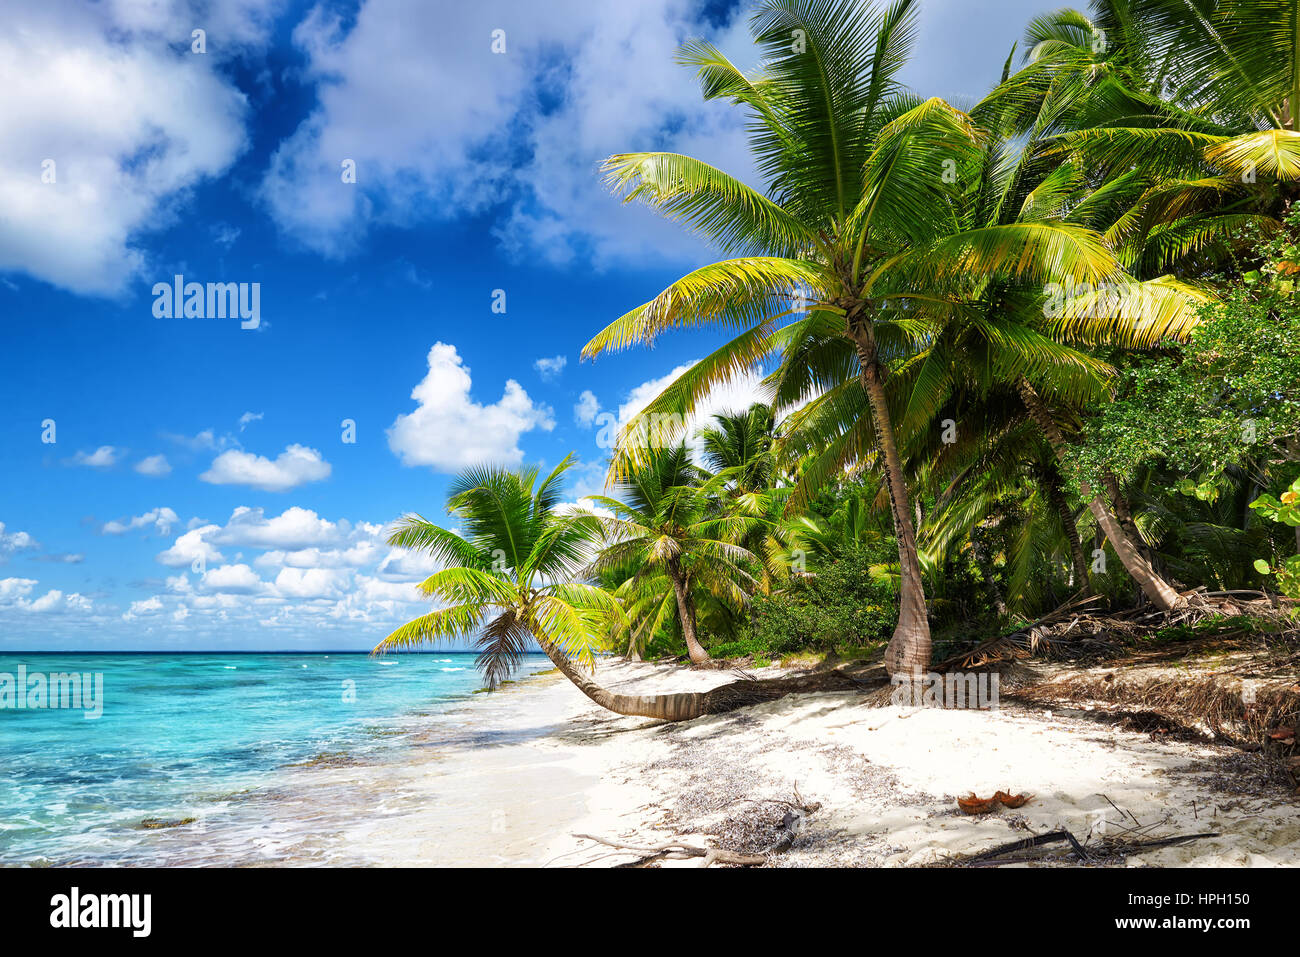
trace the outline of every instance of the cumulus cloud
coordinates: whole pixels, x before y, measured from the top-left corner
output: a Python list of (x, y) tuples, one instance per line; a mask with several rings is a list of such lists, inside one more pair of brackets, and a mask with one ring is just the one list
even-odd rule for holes
[(93, 452), (79, 451), (69, 460), (69, 464), (86, 467), (97, 468), (109, 468), (116, 464), (126, 452), (111, 445), (104, 445), (99, 447)]
[(179, 524), (179, 516), (169, 507), (160, 507), (127, 519), (110, 521), (104, 524), (101, 530), (103, 534), (117, 535), (138, 529), (153, 526), (161, 536), (170, 535), (173, 526)]
[[(701, 427), (711, 424), (714, 415), (742, 412), (755, 402), (766, 401), (760, 372), (750, 369), (719, 384), (697, 402), (694, 411), (685, 421), (685, 436), (690, 437)], [(676, 379), (694, 365), (693, 361), (678, 366), (664, 376), (644, 382), (630, 390), (624, 402), (619, 405), (617, 419), (620, 428), (641, 412)]]
[(163, 603), (156, 595), (149, 598), (132, 602), (127, 612), (123, 613), (122, 620), (129, 621), (141, 617), (146, 617), (159, 614), (163, 609)]
[(231, 565), (224, 565), (209, 569), (201, 576), (200, 585), (205, 591), (238, 594), (249, 594), (259, 591), (264, 584), (258, 575), (246, 564), (239, 563)]
[[(197, 576), (181, 571), (166, 578), (163, 589), (123, 615), (124, 619), (150, 618), (171, 628), (181, 625), (192, 631), (218, 625), (227, 628), (235, 623), (289, 630), (312, 630), (343, 623), (392, 625), (416, 615), (429, 604), (414, 586), (439, 567), (426, 555), (386, 546), (386, 524), (323, 518), (312, 510), (294, 506), (269, 516), (260, 508), (236, 507), (225, 525), (209, 523), (187, 530), (157, 560), (173, 568), (191, 564)], [(222, 552), (238, 549), (228, 560)]]
[(346, 523), (334, 523), (320, 517), (315, 511), (295, 506), (286, 509), (278, 516), (267, 518), (263, 509), (239, 506), (233, 512), (225, 528), (215, 528), (209, 535), (210, 540), (221, 545), (244, 546), (279, 549), (300, 549), (336, 542), (346, 527)]
[(78, 593), (67, 594), (57, 589), (50, 589), (43, 596), (33, 599), (29, 597), (38, 583), (35, 579), (11, 577), (0, 580), (0, 610), (15, 610), (37, 614), (56, 614), (91, 611), (93, 604), (91, 599)]
[(155, 559), (161, 564), (170, 567), (193, 566), (196, 562), (203, 566), (223, 560), (222, 553), (205, 539), (205, 535), (217, 530), (219, 526), (209, 524), (192, 529), (177, 538), (171, 547), (158, 554)]
[(0, 605), (6, 606), (14, 604), (27, 596), (38, 583), (35, 579), (11, 577), (0, 580)]
[(43, 596), (34, 600), (25, 606), (26, 611), (39, 614), (54, 614), (72, 612), (90, 612), (93, 607), (93, 601), (89, 598), (78, 593), (65, 594), (62, 590), (52, 589)]
[(159, 454), (144, 458), (134, 466), (134, 470), (140, 474), (151, 477), (164, 477), (172, 472), (172, 467), (164, 455)]
[(454, 346), (437, 342), (428, 353), (428, 373), (410, 394), (418, 406), (413, 412), (399, 415), (387, 432), (389, 446), (405, 465), (433, 467), (437, 471), (452, 472), (468, 466), (485, 463), (513, 466), (522, 463), (523, 453), (518, 444), (521, 435), (534, 429), (552, 430), (555, 424), (549, 407), (536, 405), (521, 386), (513, 379), (507, 380), (500, 400), (487, 406), (471, 399), (472, 376)]
[(4, 562), (13, 554), (19, 551), (33, 550), (39, 547), (37, 541), (28, 533), (24, 531), (7, 532), (5, 523), (0, 522), (0, 562)]
[[(350, 22), (318, 5), (293, 33), (307, 61), (305, 76), (317, 83), (318, 106), (274, 152), (260, 194), (281, 229), (310, 248), (335, 257), (354, 251), (374, 225), (395, 225), (493, 210), (497, 234), (505, 248), (563, 263), (584, 252), (599, 262), (685, 259), (700, 254), (702, 246), (647, 210), (624, 207), (599, 185), (598, 162), (615, 151), (662, 148), (690, 151), (743, 177), (751, 176), (740, 111), (703, 99), (693, 74), (673, 61), (676, 48), (690, 35), (707, 35), (741, 54), (751, 48), (740, 17), (720, 31), (703, 18), (700, 4), (686, 0), (598, 4), (575, 0), (522, 5), (501, 0), (441, 5), (409, 0), (366, 0)], [(507, 53), (492, 53), (492, 30), (505, 29)], [(344, 183), (341, 174), (345, 160), (355, 163), (356, 183)]]
[[(14, 1), (5, 8), (6, 29), (0, 35), (0, 142), (7, 144), (0, 162), (0, 270), (16, 270), (81, 294), (118, 295), (148, 266), (137, 237), (171, 218), (174, 200), (201, 181), (225, 171), (245, 149), (246, 98), (217, 69), (222, 56), (263, 43), (273, 4), (251, 2), (221, 4), (116, 0), (92, 5), (69, 0)], [(175, 42), (201, 22), (211, 31), (210, 56), (195, 56)]]
[(302, 568), (284, 567), (274, 579), (274, 589), (281, 597), (300, 599), (338, 599), (342, 597), (350, 584), (350, 577), (347, 572), (335, 569), (317, 568)]
[(331, 473), (332, 467), (317, 450), (293, 443), (273, 460), (242, 450), (232, 449), (219, 454), (208, 469), (198, 477), (211, 484), (232, 485), (244, 485), (265, 491), (282, 492), (306, 483), (325, 480)]

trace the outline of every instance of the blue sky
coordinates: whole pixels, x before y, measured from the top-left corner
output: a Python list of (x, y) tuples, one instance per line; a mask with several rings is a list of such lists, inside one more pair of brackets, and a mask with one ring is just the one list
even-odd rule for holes
[[(555, 463), (573, 451), (572, 499), (599, 490), (601, 423), (627, 416), (718, 340), (704, 333), (666, 337), (656, 346), (580, 364), (580, 346), (601, 327), (711, 255), (708, 249), (642, 209), (621, 206), (602, 189), (595, 168), (609, 152), (662, 147), (691, 153), (752, 180), (739, 114), (702, 100), (691, 76), (671, 61), (684, 37), (706, 35), (743, 62), (750, 55), (741, 5), (683, 0), (434, 3), (377, 0), (355, 3), (13, 0), (0, 50), (0, 305), (4, 317), (3, 470), (0, 474), (0, 649), (365, 649), (424, 608), (413, 587), (432, 567), (384, 544), (384, 527), (407, 510), (440, 519), (448, 475), (476, 461)], [(969, 106), (993, 81), (1027, 17), (1052, 5), (1022, 0), (991, 5), (929, 0), (906, 79), (915, 89)], [(188, 282), (259, 283), (260, 326), (245, 330), (238, 319), (156, 318), (154, 288), (179, 274)], [(710, 409), (744, 407), (754, 383), (741, 380), (712, 399)], [(504, 30), (505, 53), (492, 53), (493, 30)], [(202, 28), (205, 52), (193, 52), (193, 30)], [(505, 313), (493, 312), (495, 290), (504, 291)], [(355, 442), (345, 441), (344, 419), (355, 423)]]

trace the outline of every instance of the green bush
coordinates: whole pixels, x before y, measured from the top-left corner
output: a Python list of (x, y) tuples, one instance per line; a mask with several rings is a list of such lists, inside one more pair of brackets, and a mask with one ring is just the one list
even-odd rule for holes
[(777, 657), (801, 651), (831, 651), (839, 648), (858, 647), (889, 638), (897, 618), (898, 599), (895, 584), (878, 576), (879, 568), (888, 558), (876, 548), (858, 547), (813, 574), (792, 579), (784, 589), (769, 596), (754, 596), (750, 617), (737, 639), (713, 646), (709, 651), (719, 657)]

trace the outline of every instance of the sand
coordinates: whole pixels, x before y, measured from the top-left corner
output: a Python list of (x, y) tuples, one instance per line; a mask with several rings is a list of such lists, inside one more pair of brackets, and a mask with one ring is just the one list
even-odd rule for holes
[[(787, 806), (772, 801), (818, 804), (788, 851), (771, 859), (772, 866), (913, 866), (933, 864), (1062, 827), (1080, 838), (1122, 835), (1140, 826), (1147, 839), (1215, 830), (1222, 836), (1111, 859), (1107, 866), (1293, 866), (1300, 863), (1300, 807), (1288, 790), (1265, 780), (1263, 759), (1226, 746), (1172, 740), (1092, 720), (1077, 704), (1067, 713), (1004, 706), (994, 711), (872, 707), (858, 694), (800, 695), (726, 714), (675, 724), (615, 716), (598, 708), (553, 672), (415, 719), (409, 745), (391, 762), (288, 769), (272, 794), (263, 793), (226, 823), (175, 837), (174, 863), (349, 865), (611, 866), (633, 857), (574, 836), (585, 833), (640, 846), (675, 840), (751, 851), (770, 847)], [(611, 688), (636, 693), (702, 689), (734, 679), (729, 672), (691, 670), (677, 665), (605, 661), (596, 676)], [(980, 818), (960, 814), (955, 799), (971, 792), (986, 798), (998, 790), (1032, 794), (1029, 804)], [(760, 678), (782, 674), (776, 668), (753, 672)], [(696, 866), (698, 861), (668, 861), (663, 866)]]
[[(1300, 807), (1284, 789), (1261, 784), (1262, 759), (1227, 746), (1171, 741), (1078, 717), (1004, 706), (995, 711), (868, 707), (858, 694), (798, 695), (724, 715), (673, 725), (608, 715), (563, 684), (516, 692), (567, 708), (566, 730), (531, 744), (562, 767), (595, 782), (585, 791), (585, 813), (527, 861), (547, 865), (612, 864), (631, 859), (571, 835), (585, 833), (633, 844), (654, 844), (677, 837), (702, 846), (725, 840), (744, 850), (762, 847), (785, 808), (753, 803), (772, 799), (819, 805), (790, 851), (773, 859), (780, 866), (908, 866), (932, 863), (1063, 827), (1077, 836), (1118, 836), (1140, 826), (1146, 839), (1215, 830), (1222, 836), (1126, 856), (1127, 866), (1282, 866), (1300, 864)], [(692, 671), (677, 665), (602, 663), (598, 678), (612, 687), (642, 693), (707, 687), (733, 678), (727, 673)], [(986, 798), (999, 789), (1033, 794), (1031, 801), (1018, 810), (971, 818), (958, 812), (955, 798), (973, 792)]]

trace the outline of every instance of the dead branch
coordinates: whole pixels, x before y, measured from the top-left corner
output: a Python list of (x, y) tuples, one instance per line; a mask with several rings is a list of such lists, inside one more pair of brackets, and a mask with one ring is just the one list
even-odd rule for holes
[(660, 860), (702, 859), (701, 866), (708, 867), (712, 864), (719, 863), (741, 866), (755, 866), (765, 864), (769, 857), (765, 854), (741, 854), (717, 848), (705, 848), (680, 842), (670, 842), (658, 845), (644, 846), (623, 843), (588, 834), (574, 834), (576, 838), (589, 840), (619, 850), (632, 852), (641, 856), (629, 866), (642, 867)]

